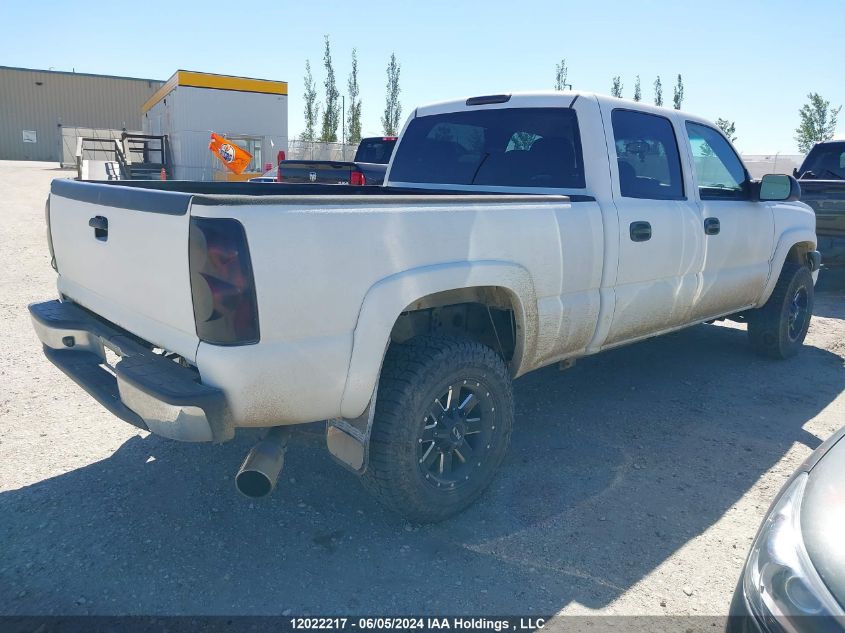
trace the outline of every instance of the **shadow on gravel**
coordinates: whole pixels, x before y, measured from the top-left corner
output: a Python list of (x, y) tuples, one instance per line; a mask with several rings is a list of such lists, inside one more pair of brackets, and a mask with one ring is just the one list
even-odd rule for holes
[[(222, 447), (182, 444), (153, 437), (129, 439), (110, 459), (0, 496), (0, 610), (6, 613), (278, 614), (290, 608), (294, 613), (473, 613), (477, 614), (552, 613), (574, 601), (595, 609), (606, 605), (720, 518), (796, 441), (814, 448), (820, 441), (801, 428), (845, 388), (841, 357), (811, 346), (788, 362), (765, 361), (750, 354), (744, 330), (701, 325), (692, 329), (584, 360), (564, 374), (552, 366), (517, 381), (517, 417), (512, 448), (501, 475), (480, 502), (457, 518), (436, 526), (410, 526), (376, 506), (353, 477), (331, 461), (324, 449), (320, 427), (307, 427), (294, 437), (278, 490), (266, 500), (251, 502), (237, 495), (231, 479), (254, 438), (243, 435)], [(743, 556), (749, 535), (737, 535), (735, 555)]]
[(825, 317), (845, 319), (845, 266), (834, 269), (823, 269), (820, 273), (816, 287), (816, 303), (814, 314)]

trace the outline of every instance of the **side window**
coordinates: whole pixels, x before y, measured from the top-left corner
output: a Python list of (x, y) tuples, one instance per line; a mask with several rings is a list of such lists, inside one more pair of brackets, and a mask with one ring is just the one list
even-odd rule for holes
[(262, 137), (237, 137), (230, 139), (237, 145), (252, 155), (252, 159), (250, 163), (245, 169), (245, 171), (252, 172), (263, 172), (264, 165), (262, 161)]
[(748, 198), (748, 192), (745, 186), (747, 175), (741, 161), (725, 138), (716, 130), (707, 126), (687, 121), (686, 124), (700, 196), (702, 200), (735, 200)]
[(615, 109), (612, 113), (612, 124), (617, 155), (621, 195), (625, 197), (655, 199), (684, 199), (683, 181), (678, 146), (671, 122), (666, 117), (630, 110)]

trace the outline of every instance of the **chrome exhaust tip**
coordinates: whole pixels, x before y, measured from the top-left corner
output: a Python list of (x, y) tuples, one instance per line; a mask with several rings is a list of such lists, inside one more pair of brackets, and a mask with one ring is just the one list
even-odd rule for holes
[(290, 433), (285, 427), (273, 427), (269, 433), (252, 448), (246, 457), (235, 478), (236, 486), (240, 493), (250, 498), (258, 498), (268, 495), (275, 487), (279, 476), (284, 464), (284, 458)]

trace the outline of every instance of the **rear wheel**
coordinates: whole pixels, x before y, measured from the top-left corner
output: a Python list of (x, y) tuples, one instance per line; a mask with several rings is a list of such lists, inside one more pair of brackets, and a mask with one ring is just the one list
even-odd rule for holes
[(752, 346), (759, 354), (778, 359), (785, 359), (795, 355), (802, 345), (807, 334), (812, 314), (814, 301), (814, 289), (812, 275), (807, 267), (787, 262), (784, 266), (773, 293), (765, 305), (748, 313), (748, 334)]
[(371, 438), (369, 467), (362, 478), (365, 485), (382, 504), (413, 521), (422, 522), (440, 521), (461, 511), (473, 502), (491, 482), (505, 455), (509, 442), (513, 416), (513, 400), (510, 376), (506, 364), (492, 349), (471, 340), (451, 337), (422, 336), (404, 344), (391, 346), (386, 356), (380, 381)]

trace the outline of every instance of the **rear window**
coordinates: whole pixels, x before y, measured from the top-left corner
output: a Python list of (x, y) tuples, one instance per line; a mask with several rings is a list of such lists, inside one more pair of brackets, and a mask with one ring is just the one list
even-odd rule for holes
[(414, 118), (407, 127), (394, 159), (390, 179), (394, 182), (548, 188), (585, 188), (582, 153), (575, 110), (560, 108), (507, 108), (456, 112)]
[(396, 142), (396, 138), (370, 138), (368, 139), (363, 139), (359, 145), (354, 160), (357, 162), (384, 164), (388, 164)]
[(811, 177), (807, 172), (811, 172), (812, 177), (822, 179), (845, 179), (845, 142), (841, 143), (836, 142), (832, 143), (825, 143), (816, 145), (811, 151), (805, 160), (801, 170), (804, 172), (804, 177)]

